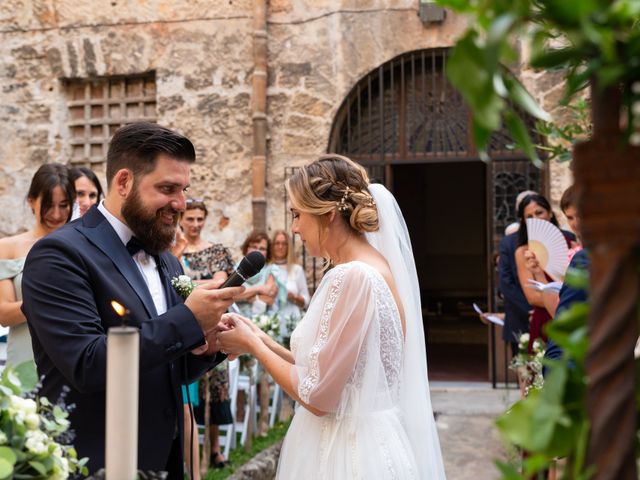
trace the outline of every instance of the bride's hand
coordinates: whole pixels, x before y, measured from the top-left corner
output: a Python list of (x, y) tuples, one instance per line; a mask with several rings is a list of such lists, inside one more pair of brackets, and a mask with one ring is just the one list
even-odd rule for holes
[(221, 351), (231, 355), (240, 355), (246, 353), (251, 353), (257, 342), (262, 342), (261, 338), (256, 334), (244, 317), (236, 314), (225, 314), (220, 321), (226, 326), (226, 330), (221, 330), (217, 332), (217, 342)]
[(262, 330), (250, 319), (242, 316), (236, 315), (235, 319), (236, 318), (242, 321), (251, 329), (254, 334), (264, 342), (265, 342), (271, 338)]

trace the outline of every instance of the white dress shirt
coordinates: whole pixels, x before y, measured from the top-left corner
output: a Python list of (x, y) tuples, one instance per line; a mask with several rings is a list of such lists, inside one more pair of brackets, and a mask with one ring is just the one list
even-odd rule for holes
[[(140, 250), (139, 252), (132, 256), (133, 259), (144, 278), (154, 303), (158, 315), (164, 314), (167, 310), (167, 303), (162, 283), (154, 257), (147, 254), (144, 250)], [(104, 200), (100, 202), (97, 208), (103, 214), (125, 246), (133, 236), (132, 230), (124, 223), (108, 211), (104, 205)]]

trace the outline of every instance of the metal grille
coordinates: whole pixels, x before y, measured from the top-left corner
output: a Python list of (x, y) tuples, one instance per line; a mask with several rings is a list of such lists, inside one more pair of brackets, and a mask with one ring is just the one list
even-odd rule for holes
[(70, 153), (70, 161), (74, 164), (94, 165), (105, 161), (109, 141), (117, 129), (126, 124), (141, 121), (155, 122), (157, 118), (156, 109), (156, 92), (155, 71), (143, 75), (123, 77), (112, 77), (89, 79), (73, 79), (64, 81), (67, 100)]
[[(473, 144), (471, 130), (472, 120), (471, 113), (460, 95), (446, 78), (446, 66), (448, 49), (434, 49), (407, 53), (399, 56), (374, 70), (356, 84), (343, 103), (335, 120), (328, 151), (347, 155), (364, 165), (382, 165), (392, 163), (420, 163), (428, 161), (455, 161), (478, 159), (477, 152)], [(492, 136), (489, 143), (489, 152), (494, 159), (524, 158), (523, 154), (513, 150), (513, 141), (508, 131), (503, 128)], [(531, 127), (533, 122), (530, 118), (528, 122)]]
[(493, 229), (494, 239), (502, 236), (507, 225), (518, 220), (515, 208), (516, 197), (521, 192), (527, 190), (539, 191), (542, 184), (542, 172), (529, 162), (515, 161), (496, 161), (491, 163), (491, 172), (493, 188)]

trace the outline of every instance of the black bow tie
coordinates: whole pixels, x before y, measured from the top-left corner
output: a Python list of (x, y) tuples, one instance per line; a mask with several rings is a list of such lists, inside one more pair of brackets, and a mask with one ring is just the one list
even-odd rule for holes
[(126, 247), (131, 256), (136, 255), (139, 251), (143, 250), (147, 255), (152, 256), (153, 254), (141, 243), (139, 239), (134, 236), (132, 236), (130, 240), (127, 242)]

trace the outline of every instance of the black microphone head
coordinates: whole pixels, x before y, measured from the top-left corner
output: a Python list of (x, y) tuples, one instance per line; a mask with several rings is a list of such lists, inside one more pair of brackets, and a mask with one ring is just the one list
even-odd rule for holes
[(249, 253), (245, 256), (237, 267), (237, 271), (241, 274), (243, 278), (248, 279), (256, 275), (264, 266), (265, 262), (265, 258), (259, 251), (254, 251)]

